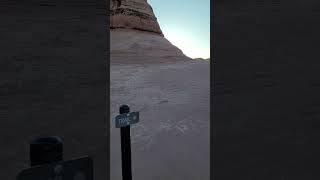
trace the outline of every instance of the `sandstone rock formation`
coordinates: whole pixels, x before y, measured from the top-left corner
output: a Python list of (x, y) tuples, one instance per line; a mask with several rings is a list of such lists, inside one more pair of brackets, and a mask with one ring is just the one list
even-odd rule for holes
[(162, 32), (153, 11), (152, 7), (147, 3), (147, 0), (110, 0), (110, 27), (111, 29), (116, 28), (123, 28), (136, 29), (138, 30), (154, 32), (163, 36)]
[(161, 62), (171, 62), (179, 60), (185, 61), (191, 59), (185, 56), (181, 50), (169, 42), (164, 36), (161, 30), (152, 8), (147, 2), (147, 0), (110, 0), (110, 47), (111, 63), (128, 63)]
[(151, 62), (155, 63), (164, 62), (183, 61), (190, 59), (184, 55), (182, 51), (173, 45), (165, 38), (153, 33), (146, 33), (142, 31), (130, 30), (122, 29), (119, 29), (111, 31), (110, 41), (111, 63), (119, 63), (123, 64), (134, 63), (142, 63)]

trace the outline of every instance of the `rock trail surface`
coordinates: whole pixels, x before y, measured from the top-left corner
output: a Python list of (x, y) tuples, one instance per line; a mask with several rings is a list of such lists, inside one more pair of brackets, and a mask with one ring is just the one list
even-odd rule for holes
[[(209, 79), (210, 67), (209, 61), (199, 60), (193, 60), (184, 55), (182, 51), (173, 45), (163, 37), (161, 30), (156, 28), (151, 31), (143, 23), (137, 24), (138, 28), (132, 28), (133, 23), (123, 27), (118, 27), (111, 22), (110, 41), (110, 67), (111, 119), (117, 115), (119, 106), (126, 103), (131, 107), (131, 111), (140, 111), (140, 122), (132, 126), (131, 136), (132, 142), (132, 157), (133, 179), (148, 180), (175, 180), (179, 179), (190, 180), (200, 179), (209, 180), (210, 176), (210, 145), (209, 141), (210, 127), (210, 83)], [(110, 180), (121, 180), (121, 163), (120, 130), (115, 127), (114, 121), (111, 121), (110, 133), (111, 137), (110, 146), (110, 165), (111, 169)], [(147, 18), (149, 27), (158, 27), (158, 23), (146, 1), (121, 1), (120, 9), (129, 7), (148, 15), (138, 18)], [(123, 19), (117, 18), (117, 24), (123, 24), (132, 19), (130, 12), (129, 15), (122, 15)], [(115, 4), (113, 11), (118, 13), (117, 4)], [(111, 21), (116, 19), (116, 14), (111, 17)], [(111, 1), (116, 3), (119, 1)]]

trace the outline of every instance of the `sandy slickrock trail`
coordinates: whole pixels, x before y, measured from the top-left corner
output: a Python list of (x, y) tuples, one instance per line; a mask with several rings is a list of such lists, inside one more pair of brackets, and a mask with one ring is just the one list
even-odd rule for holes
[[(210, 70), (209, 61), (193, 60), (185, 56), (182, 51), (173, 45), (164, 37), (151, 7), (146, 0), (128, 0), (126, 1), (112, 1), (110, 23), (110, 67), (111, 119), (118, 115), (118, 108), (123, 104), (128, 104), (132, 111), (140, 111), (140, 122), (132, 126), (131, 136), (132, 142), (132, 165), (133, 179), (146, 180), (209, 180), (210, 156), (210, 122), (209, 113), (210, 105), (209, 74)], [(110, 134), (110, 165), (111, 169), (110, 180), (122, 180), (121, 163), (120, 130), (115, 127), (115, 121), (111, 120)]]
[[(184, 56), (181, 51), (172, 45), (161, 36), (131, 31), (127, 34), (123, 31), (111, 31), (111, 61), (110, 70), (111, 82), (110, 87), (111, 99), (111, 119), (117, 115), (119, 106), (123, 104), (128, 104), (132, 111), (140, 111), (140, 122), (132, 126), (131, 136), (132, 142), (132, 157), (133, 179), (148, 180), (174, 180), (178, 179), (191, 180), (199, 179), (204, 180), (209, 180), (210, 156), (210, 116), (210, 83), (209, 79), (210, 65), (208, 61), (192, 60)], [(120, 130), (115, 127), (114, 119), (112, 120), (110, 130), (111, 138), (110, 142), (111, 174), (110, 180), (121, 180), (121, 163)], [(134, 48), (135, 44), (140, 48)], [(138, 36), (129, 36), (133, 34)]]
[[(134, 179), (139, 179), (144, 180), (151, 179), (155, 180), (166, 179), (183, 179), (187, 180), (198, 179), (209, 179), (209, 165), (210, 151), (209, 136), (210, 132), (209, 111), (210, 104), (209, 93), (209, 63), (205, 62), (196, 62), (198, 63), (185, 62), (185, 63), (133, 65), (111, 65), (111, 117), (115, 117), (118, 113), (119, 106), (123, 104), (128, 104), (132, 111), (140, 111), (140, 122), (132, 126), (131, 139), (132, 137), (132, 157), (133, 175)], [(111, 139), (110, 144), (111, 150), (111, 179), (116, 180), (121, 179), (121, 165), (120, 130), (115, 128), (113, 120), (111, 123)]]

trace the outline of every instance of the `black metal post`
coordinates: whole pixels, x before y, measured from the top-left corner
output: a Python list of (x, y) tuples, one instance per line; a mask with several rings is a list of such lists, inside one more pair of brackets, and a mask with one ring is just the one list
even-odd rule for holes
[[(123, 180), (132, 180), (131, 158), (131, 148), (130, 129), (130, 125), (128, 125), (128, 126), (120, 128), (121, 138), (121, 145), (122, 163), (122, 174)], [(131, 112), (130, 111), (130, 109), (128, 105), (122, 105), (119, 109), (119, 113), (122, 114)]]
[(42, 137), (34, 139), (30, 144), (30, 162), (31, 166), (46, 164), (54, 162), (62, 161), (63, 159), (63, 144), (62, 140), (58, 137), (54, 136), (51, 136), (47, 137)]

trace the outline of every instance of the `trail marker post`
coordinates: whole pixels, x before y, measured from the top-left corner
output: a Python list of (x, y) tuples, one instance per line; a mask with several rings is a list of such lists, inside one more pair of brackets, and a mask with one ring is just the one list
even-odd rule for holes
[(119, 115), (115, 117), (115, 120), (116, 128), (120, 128), (121, 141), (122, 169), (122, 174), (123, 180), (132, 180), (131, 153), (131, 149), (130, 128), (130, 124), (134, 124), (139, 122), (139, 112), (131, 112), (130, 114), (130, 109), (128, 105), (121, 105), (119, 109)]

